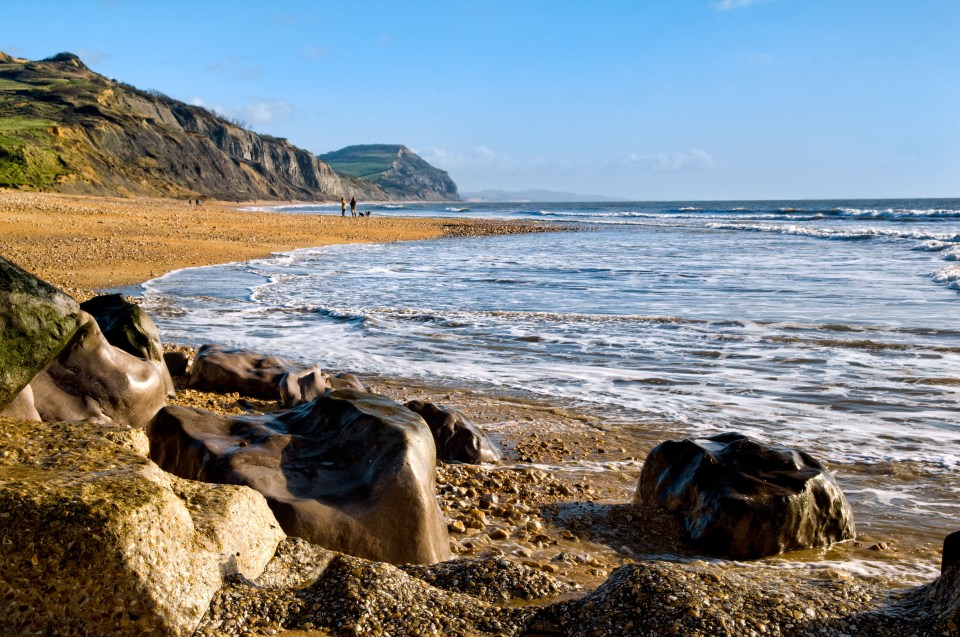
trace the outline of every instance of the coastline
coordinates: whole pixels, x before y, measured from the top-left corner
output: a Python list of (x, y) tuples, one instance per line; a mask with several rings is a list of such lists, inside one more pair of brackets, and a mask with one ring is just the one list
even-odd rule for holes
[[(650, 439), (640, 443), (604, 430), (602, 415), (472, 390), (425, 386), (397, 379), (363, 378), (370, 389), (400, 401), (421, 398), (460, 407), (495, 438), (509, 454), (504, 467), (440, 466), (437, 472), (438, 498), (447, 519), (470, 523), (478, 484), (490, 475), (501, 476), (485, 485), (520, 513), (481, 528), (468, 526), (451, 536), (455, 555), (462, 557), (507, 556), (523, 564), (582, 586), (576, 598), (601, 585), (616, 568), (650, 559), (664, 560), (668, 572), (679, 579), (703, 567), (702, 558), (685, 547), (672, 518), (636, 513), (629, 504)], [(463, 220), (390, 218), (344, 219), (329, 215), (239, 212), (230, 204), (189, 205), (158, 200), (131, 200), (0, 191), (0, 249), (35, 273), (79, 298), (95, 290), (135, 284), (175, 269), (251, 259), (311, 245), (428, 239), (446, 236), (484, 235), (544, 231), (544, 225)], [(836, 582), (845, 585), (853, 580), (850, 573), (823, 566), (825, 559), (844, 560), (878, 551), (870, 540), (838, 547), (831, 556), (812, 550), (797, 561), (822, 563), (808, 570), (777, 566), (778, 558), (750, 563), (712, 562), (711, 572), (734, 576), (747, 575), (755, 581), (759, 608), (766, 608), (763, 590), (786, 591)], [(224, 396), (180, 390), (175, 403), (242, 413), (241, 396)], [(873, 581), (852, 607), (863, 611), (901, 584)], [(572, 458), (604, 467), (593, 474), (575, 474), (555, 469)], [(836, 601), (826, 593), (814, 605), (832, 614)], [(104, 238), (101, 230), (119, 219), (118, 231)], [(14, 226), (27, 230), (18, 235), (8, 229)], [(498, 539), (491, 534), (502, 529), (506, 537)]]
[(546, 224), (461, 219), (376, 217), (355, 218), (332, 215), (302, 215), (238, 210), (245, 205), (228, 202), (202, 202), (200, 206), (174, 200), (70, 195), (0, 189), (0, 251), (24, 268), (82, 300), (96, 291), (135, 285), (181, 268), (247, 261), (294, 249), (339, 244), (425, 240), (449, 236), (480, 236), (551, 230)]

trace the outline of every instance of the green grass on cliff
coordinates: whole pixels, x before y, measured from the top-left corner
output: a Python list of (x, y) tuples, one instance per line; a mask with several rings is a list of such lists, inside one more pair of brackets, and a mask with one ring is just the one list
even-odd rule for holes
[(329, 153), (320, 156), (320, 159), (330, 165), (336, 172), (352, 176), (368, 179), (390, 169), (401, 147), (397, 145), (358, 145), (348, 147)]
[(20, 117), (0, 117), (0, 187), (19, 186), (27, 186), (42, 188), (51, 184), (60, 176), (68, 173), (57, 151), (52, 148), (52, 139), (47, 129), (56, 124), (48, 120), (33, 119)]

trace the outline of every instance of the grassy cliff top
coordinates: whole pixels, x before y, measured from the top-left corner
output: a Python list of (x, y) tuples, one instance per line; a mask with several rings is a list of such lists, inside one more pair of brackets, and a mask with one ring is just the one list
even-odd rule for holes
[(406, 150), (406, 146), (395, 144), (371, 144), (369, 145), (353, 145), (320, 156), (320, 159), (327, 163), (336, 171), (340, 173), (367, 179), (389, 170), (402, 151)]

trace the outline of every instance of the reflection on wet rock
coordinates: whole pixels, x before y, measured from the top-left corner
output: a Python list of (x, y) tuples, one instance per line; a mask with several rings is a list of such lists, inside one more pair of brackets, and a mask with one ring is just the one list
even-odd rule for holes
[(643, 467), (634, 503), (649, 505), (657, 504), (680, 515), (689, 536), (699, 547), (712, 553), (737, 558), (754, 558), (794, 549), (822, 546), (855, 537), (852, 511), (829, 470), (808, 454), (779, 445), (765, 444), (737, 433), (724, 433), (710, 438), (663, 442), (651, 451)]
[(427, 422), (435, 441), (438, 459), (447, 462), (460, 462), (473, 464), (498, 462), (501, 458), (500, 452), (478, 426), (457, 409), (419, 400), (406, 402), (406, 407), (420, 415)]
[(435, 450), (429, 431), (419, 416), (384, 396), (339, 389), (291, 410), (260, 416), (225, 416), (196, 409), (169, 406), (161, 411), (150, 426), (151, 456), (162, 468), (182, 477), (212, 482), (247, 485), (263, 494), (286, 532), (335, 550), (379, 561), (429, 563), (447, 559), (450, 553), (444, 520), (435, 498)]

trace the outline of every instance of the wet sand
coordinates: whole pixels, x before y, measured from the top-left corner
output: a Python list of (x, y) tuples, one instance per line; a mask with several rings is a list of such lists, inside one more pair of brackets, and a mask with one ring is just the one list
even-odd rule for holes
[(0, 189), (0, 254), (51, 283), (83, 299), (92, 291), (134, 285), (179, 268), (250, 260), (293, 249), (345, 243), (382, 242), (431, 239), (446, 236), (494, 235), (555, 229), (541, 224), (500, 222), (470, 219), (450, 219), (378, 217), (357, 218), (334, 216), (239, 211), (234, 204), (206, 202), (199, 206), (180, 201), (157, 199), (132, 199), (62, 195)]

